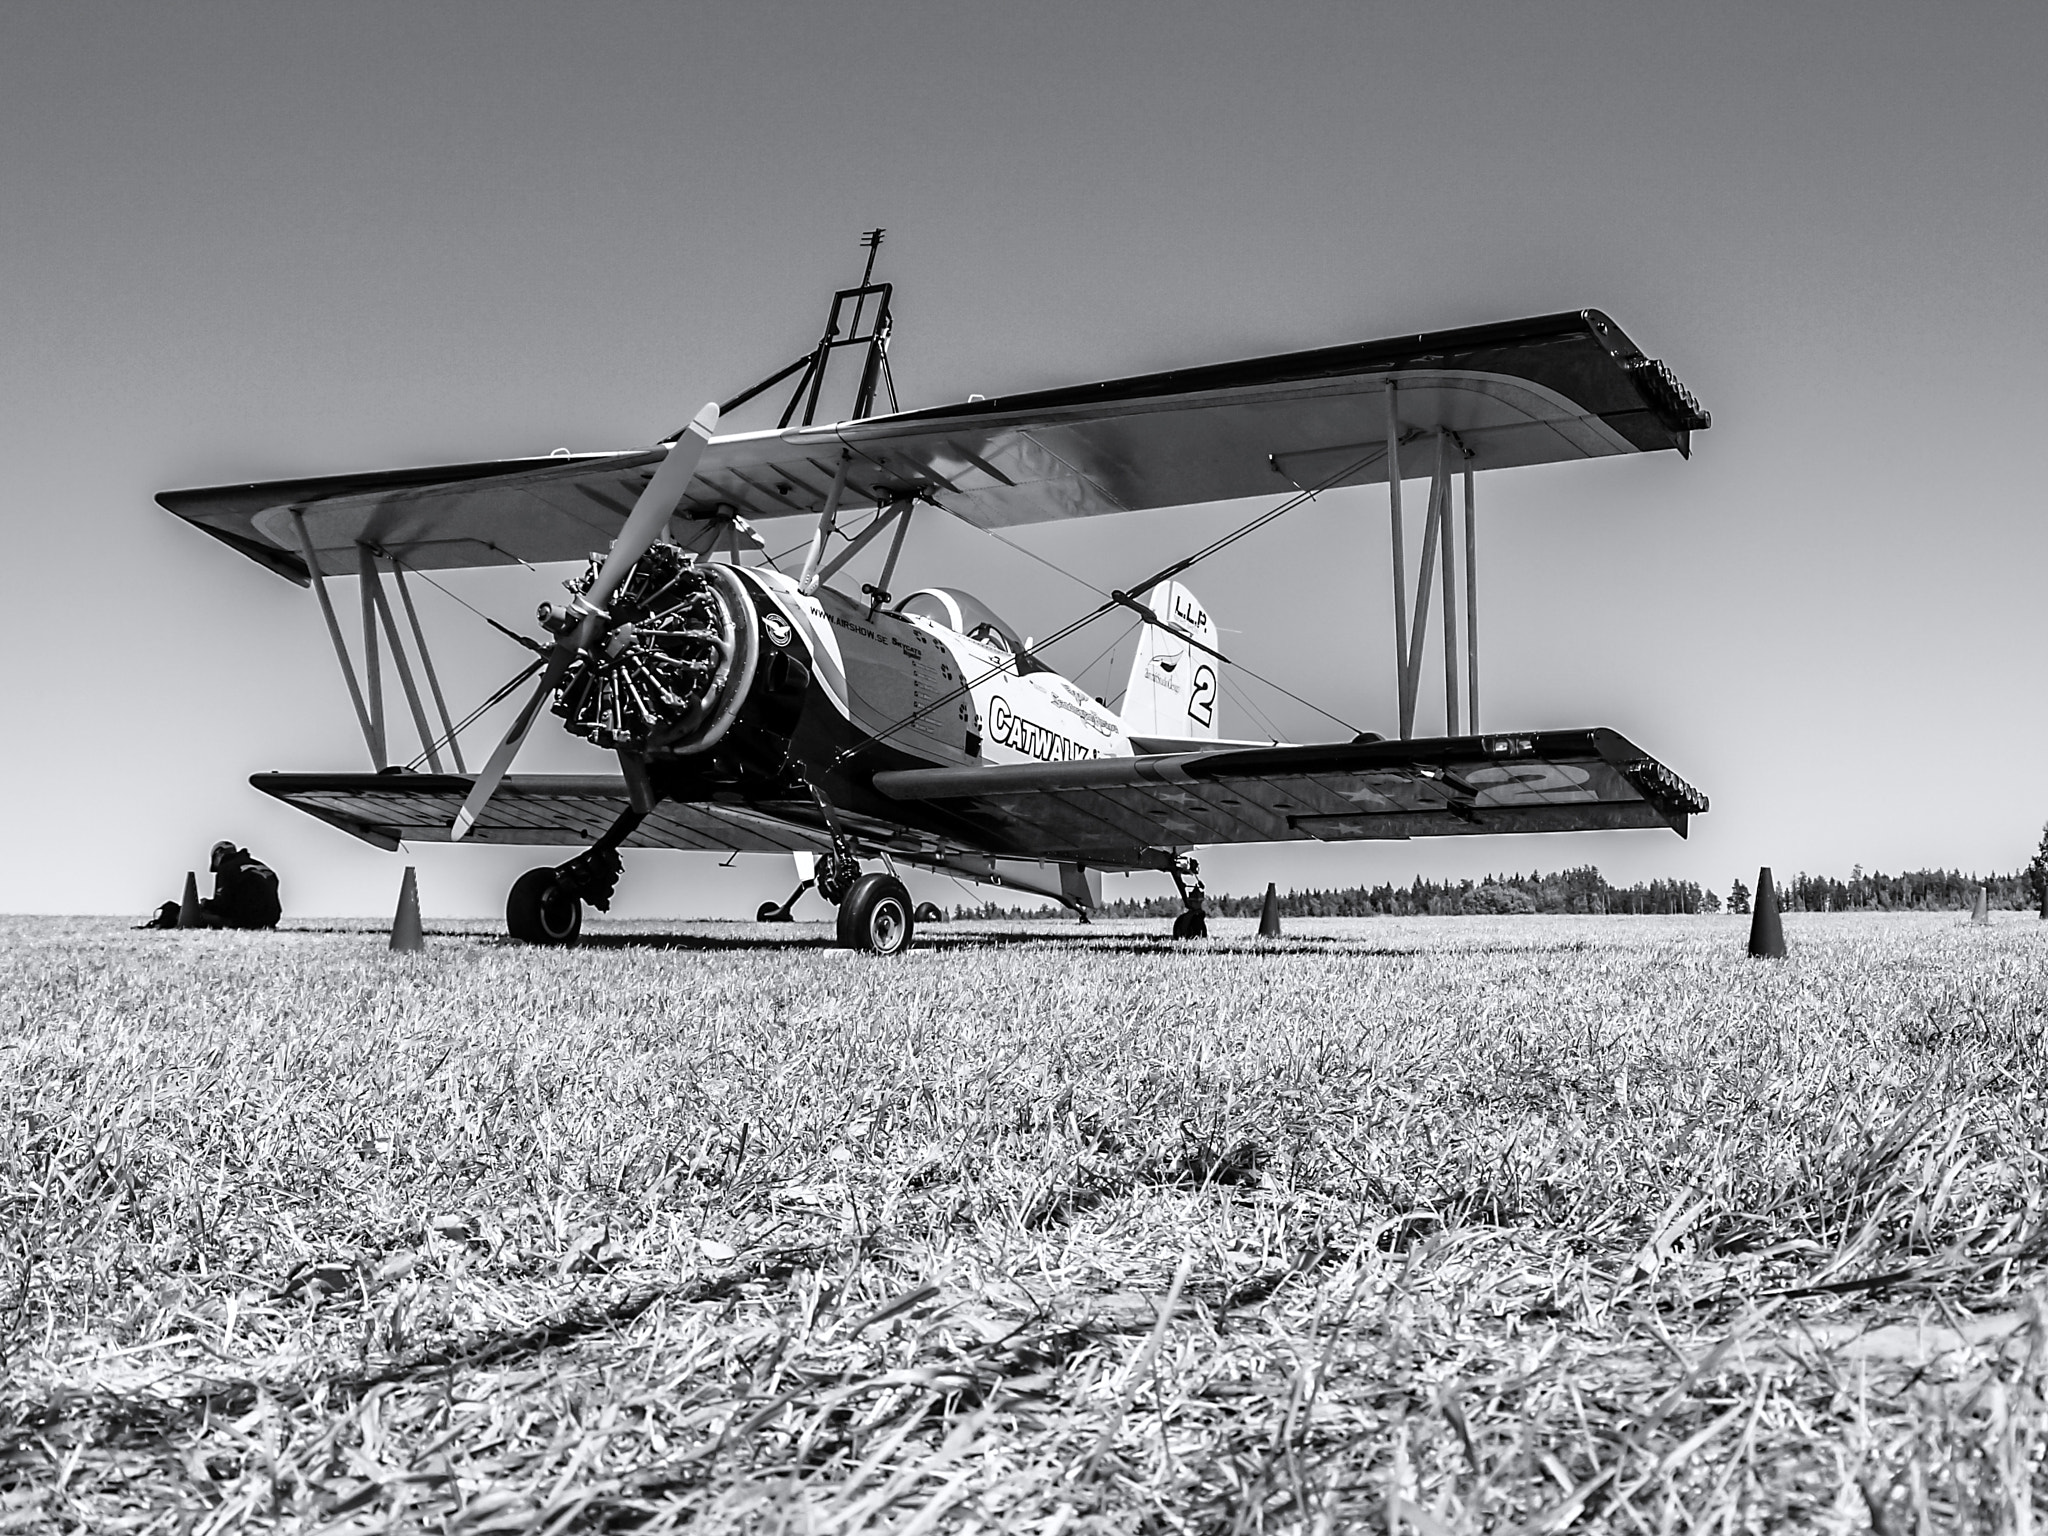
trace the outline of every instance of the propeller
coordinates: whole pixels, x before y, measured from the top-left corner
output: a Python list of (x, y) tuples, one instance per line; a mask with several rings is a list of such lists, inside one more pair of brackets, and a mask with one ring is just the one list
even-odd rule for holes
[(720, 418), (718, 405), (708, 402), (671, 444), (630, 513), (589, 588), (571, 600), (570, 610), (579, 621), (556, 640), (536, 691), (529, 697), (471, 789), (451, 828), (451, 841), (460, 841), (475, 824), (508, 771), (544, 701), (560, 683), (571, 663), (597, 641), (608, 618), (605, 605), (629, 572), (659, 538), (679, 504)]

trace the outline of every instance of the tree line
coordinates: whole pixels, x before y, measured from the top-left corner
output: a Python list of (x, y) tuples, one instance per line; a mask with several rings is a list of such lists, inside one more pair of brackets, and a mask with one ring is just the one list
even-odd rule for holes
[[(1590, 865), (1552, 873), (1490, 874), (1481, 879), (1435, 882), (1418, 877), (1412, 883), (1287, 891), (1276, 898), (1283, 917), (1329, 917), (1503, 915), (1543, 913), (1634, 915), (1718, 913), (1724, 909), (1723, 897), (1693, 881), (1667, 878), (1616, 886)], [(1954, 870), (1916, 870), (1894, 875), (1853, 868), (1848, 880), (1802, 872), (1775, 882), (1781, 910), (1799, 912), (1875, 910), (1969, 910), (1981, 885), (1994, 909), (2048, 908), (2048, 831), (2030, 866), (2013, 874), (1982, 876)], [(1182, 909), (1177, 895), (1107, 901), (1095, 910), (1104, 918), (1171, 917)], [(1211, 893), (1207, 897), (1211, 914), (1228, 917), (1255, 917), (1261, 914), (1264, 896)], [(993, 902), (956, 908), (961, 918), (1029, 918), (1055, 915), (1059, 908), (1001, 908)], [(1745, 881), (1735, 881), (1725, 902), (1728, 911), (1747, 913), (1753, 896)]]

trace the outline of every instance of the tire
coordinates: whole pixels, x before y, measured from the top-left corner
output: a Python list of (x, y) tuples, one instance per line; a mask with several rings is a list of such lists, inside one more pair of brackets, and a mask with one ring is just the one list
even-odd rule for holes
[(1208, 936), (1205, 914), (1192, 911), (1183, 911), (1174, 921), (1172, 936), (1177, 940), (1204, 938)]
[(582, 919), (582, 900), (562, 888), (552, 867), (530, 869), (515, 881), (507, 897), (506, 922), (510, 936), (530, 944), (572, 947), (579, 939)]
[(913, 904), (905, 885), (893, 875), (872, 872), (856, 881), (839, 907), (838, 939), (841, 946), (886, 956), (898, 954), (910, 944), (915, 922)]
[(914, 911), (915, 922), (920, 923), (946, 922), (946, 912), (936, 904), (928, 901), (917, 905)]
[(756, 921), (764, 923), (789, 922), (793, 920), (782, 904), (771, 900), (761, 903), (757, 910)]

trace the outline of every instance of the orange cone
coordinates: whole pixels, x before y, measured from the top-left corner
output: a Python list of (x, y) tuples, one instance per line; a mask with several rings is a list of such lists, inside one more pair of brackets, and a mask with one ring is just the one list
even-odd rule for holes
[(415, 867), (407, 866), (404, 872), (396, 910), (391, 930), (389, 946), (392, 951), (418, 951), (424, 949), (424, 935), (419, 911)]
[(1987, 888), (1981, 884), (1977, 888), (1973, 910), (1970, 921), (1973, 926), (1990, 926)]
[(1756, 890), (1748, 952), (1752, 958), (1785, 958), (1787, 954), (1771, 870), (1768, 866), (1760, 869)]
[(1276, 884), (1269, 881), (1262, 908), (1259, 931), (1259, 937), (1263, 939), (1279, 938), (1282, 934)]
[(196, 873), (188, 871), (179, 905), (176, 926), (179, 930), (200, 927), (199, 899), (197, 892)]

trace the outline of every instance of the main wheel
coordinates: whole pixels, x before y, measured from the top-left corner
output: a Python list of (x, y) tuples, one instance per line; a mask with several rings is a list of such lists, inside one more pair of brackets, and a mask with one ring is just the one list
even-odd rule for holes
[(562, 946), (575, 945), (581, 932), (582, 900), (562, 886), (553, 867), (530, 869), (515, 881), (507, 897), (506, 924), (510, 936), (528, 943)]
[(838, 939), (841, 946), (882, 955), (894, 955), (908, 946), (914, 927), (914, 909), (906, 886), (891, 874), (871, 873), (856, 880), (838, 909)]

